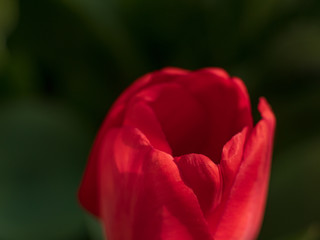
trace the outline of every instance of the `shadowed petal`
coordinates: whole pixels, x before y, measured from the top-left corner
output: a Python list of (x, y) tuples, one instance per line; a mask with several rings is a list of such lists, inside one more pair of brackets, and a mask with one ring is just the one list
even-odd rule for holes
[(190, 153), (201, 153), (203, 144), (207, 138), (207, 131), (208, 120), (203, 108), (194, 97), (179, 84), (174, 82), (172, 83), (168, 83), (158, 84), (139, 92), (136, 96), (138, 100), (147, 102), (154, 112), (159, 122), (172, 151), (173, 156), (178, 156)]
[(124, 127), (114, 133), (108, 134), (101, 149), (101, 153), (99, 157), (100, 182), (101, 210), (107, 235), (110, 240), (142, 240), (140, 239), (161, 240), (173, 239), (182, 240), (195, 240), (199, 239), (208, 240), (212, 238), (196, 197), (190, 188), (185, 185), (180, 176), (178, 168), (169, 154), (154, 149), (145, 137), (139, 130), (128, 127)]
[(207, 156), (216, 163), (219, 163), (223, 146), (228, 141), (245, 127), (252, 128), (252, 122), (250, 101), (244, 86), (240, 80), (235, 78), (230, 78), (226, 72), (220, 69), (214, 68), (207, 68), (192, 72), (191, 72), (186, 76), (178, 77), (177, 80), (196, 100), (206, 114), (206, 118), (209, 123), (206, 128), (207, 135), (206, 140), (203, 144), (201, 153)]

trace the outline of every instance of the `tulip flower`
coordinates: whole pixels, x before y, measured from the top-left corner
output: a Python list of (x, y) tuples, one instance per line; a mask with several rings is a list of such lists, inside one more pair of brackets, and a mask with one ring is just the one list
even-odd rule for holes
[(250, 100), (244, 83), (238, 78), (229, 76), (224, 70), (217, 68), (208, 68), (190, 72), (185, 70), (174, 68), (167, 68), (146, 75), (134, 82), (116, 101), (107, 115), (95, 140), (79, 191), (79, 199), (82, 206), (101, 220), (107, 240), (250, 240), (256, 238), (260, 229), (264, 213), (268, 188), (275, 123), (275, 117), (266, 100), (261, 97), (258, 107), (261, 117), (257, 124), (253, 125)]

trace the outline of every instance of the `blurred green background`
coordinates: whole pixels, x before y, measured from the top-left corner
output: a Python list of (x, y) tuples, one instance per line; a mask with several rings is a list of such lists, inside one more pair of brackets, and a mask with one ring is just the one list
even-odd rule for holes
[(126, 86), (142, 74), (167, 66), (175, 66), (190, 69), (196, 69), (208, 66), (221, 66), (231, 74), (241, 77), (247, 85), (253, 104), (253, 110), (257, 121), (259, 116), (256, 109), (259, 96), (266, 96), (277, 116), (277, 130), (269, 195), (265, 218), (259, 239), (294, 240), (298, 239), (311, 240), (320, 239), (320, 34), (320, 0), (155, 0), (151, 1), (141, 0), (0, 0), (0, 240), (26, 240), (30, 239), (63, 240), (96, 240), (102, 238), (96, 221), (79, 208), (76, 198), (76, 193), (89, 151), (95, 135), (110, 105)]

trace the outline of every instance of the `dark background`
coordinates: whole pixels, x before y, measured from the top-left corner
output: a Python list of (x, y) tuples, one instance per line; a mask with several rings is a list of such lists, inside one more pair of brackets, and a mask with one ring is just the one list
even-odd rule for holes
[(110, 106), (117, 96), (134, 80), (145, 73), (168, 66), (196, 69), (209, 66), (223, 67), (232, 75), (240, 76), (248, 87), (256, 120), (260, 119), (256, 109), (259, 96), (265, 96), (272, 106), (277, 117), (277, 129), (269, 196), (265, 219), (259, 239), (264, 240), (313, 240), (320, 239), (320, 21), (320, 0), (151, 0), (0, 0), (0, 240), (39, 240), (97, 240), (100, 234), (98, 224), (77, 205), (76, 193), (89, 151), (96, 132)]

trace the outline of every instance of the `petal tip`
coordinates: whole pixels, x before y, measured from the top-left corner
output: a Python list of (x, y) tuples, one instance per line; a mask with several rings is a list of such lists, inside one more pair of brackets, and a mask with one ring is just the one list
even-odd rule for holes
[(177, 75), (182, 75), (188, 73), (189, 71), (176, 67), (166, 67), (161, 69), (160, 68), (159, 72), (170, 74)]
[(230, 75), (223, 69), (218, 67), (212, 67), (208, 68), (205, 68), (201, 70), (209, 72), (212, 74), (220, 78), (226, 79), (230, 79)]
[(274, 114), (270, 105), (266, 99), (267, 98), (261, 97), (259, 99), (258, 109), (262, 117), (263, 118), (273, 122), (274, 124), (276, 120), (276, 119)]

